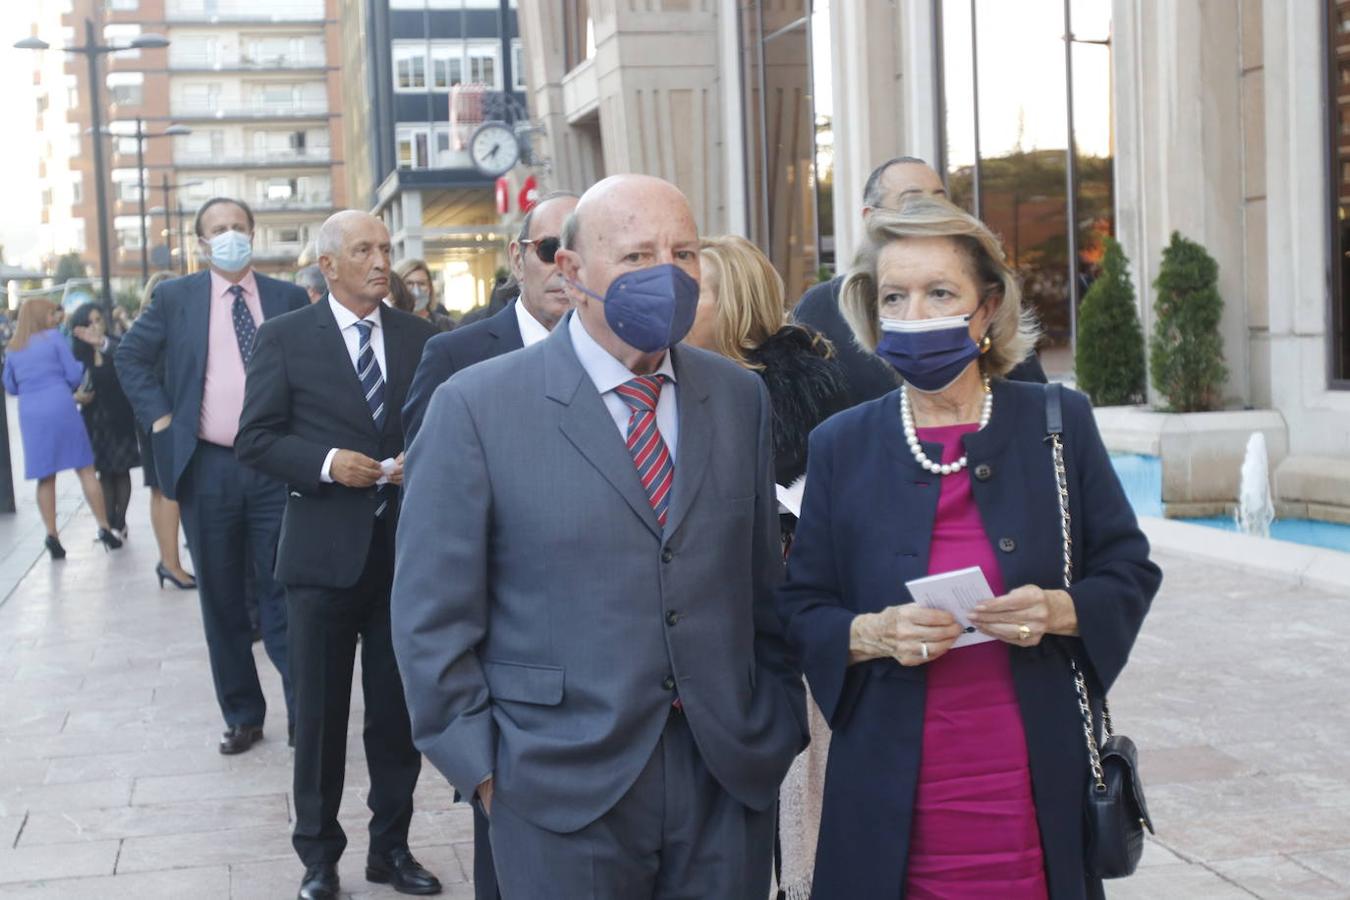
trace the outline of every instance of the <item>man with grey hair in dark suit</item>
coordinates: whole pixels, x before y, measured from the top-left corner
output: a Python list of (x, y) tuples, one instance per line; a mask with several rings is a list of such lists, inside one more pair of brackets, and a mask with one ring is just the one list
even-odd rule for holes
[(464, 369), (436, 390), (409, 455), (392, 606), (394, 638), (417, 745), (457, 789), (487, 813), (502, 897), (689, 898), (738, 900), (768, 895), (776, 793), (788, 766), (805, 743), (803, 687), (774, 610), (772, 594), (782, 572), (771, 458), (769, 402), (760, 378), (718, 356), (678, 345), (692, 323), (698, 294), (699, 240), (687, 199), (671, 184), (645, 175), (608, 177), (585, 193), (563, 231), (559, 260), (575, 309), (546, 339), (524, 350)]

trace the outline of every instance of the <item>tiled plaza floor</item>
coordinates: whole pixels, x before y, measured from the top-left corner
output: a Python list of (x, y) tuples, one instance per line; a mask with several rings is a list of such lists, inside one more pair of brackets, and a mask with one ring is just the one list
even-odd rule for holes
[[(81, 511), (65, 529), (69, 559), (55, 564), (39, 557), (0, 605), (0, 897), (103, 898), (292, 898), (301, 870), (289, 847), (291, 750), (286, 749), (278, 679), (259, 649), (257, 654), (273, 711), (264, 742), (242, 757), (224, 758), (214, 750), (221, 726), (211, 690), (195, 593), (157, 589), (144, 491), (136, 492), (128, 547), (108, 555), (92, 543), (93, 521)], [(1108, 887), (1111, 898), (1350, 898), (1350, 706), (1345, 699), (1350, 680), (1350, 600), (1159, 554), (1168, 578), (1113, 701), (1118, 723), (1139, 742), (1158, 834), (1137, 877)], [(450, 898), (470, 897), (471, 819), (430, 766), (419, 787), (411, 841), (419, 858), (442, 878)], [(362, 880), (365, 845), (364, 771), (358, 694), (349, 734), (349, 778), (342, 816), (351, 842), (343, 863), (344, 887), (358, 897), (394, 897), (393, 891)]]

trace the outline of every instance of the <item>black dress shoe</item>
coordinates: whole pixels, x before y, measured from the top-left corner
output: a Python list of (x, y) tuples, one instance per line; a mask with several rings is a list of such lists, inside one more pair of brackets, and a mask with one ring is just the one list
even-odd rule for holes
[(336, 865), (331, 863), (321, 863), (307, 867), (297, 896), (298, 900), (338, 900), (340, 883)]
[(389, 884), (399, 893), (415, 895), (426, 895), (439, 894), (442, 890), (442, 885), (436, 877), (420, 865), (405, 846), (382, 853), (370, 853), (367, 860), (366, 879), (371, 883)]
[(232, 726), (222, 735), (218, 750), (223, 755), (234, 755), (242, 753), (248, 750), (263, 737), (263, 729), (261, 725)]

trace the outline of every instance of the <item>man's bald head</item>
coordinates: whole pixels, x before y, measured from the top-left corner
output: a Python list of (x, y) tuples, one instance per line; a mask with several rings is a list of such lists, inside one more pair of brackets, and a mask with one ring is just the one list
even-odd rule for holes
[(623, 211), (631, 218), (643, 213), (645, 204), (651, 203), (653, 210), (660, 208), (675, 212), (696, 230), (687, 199), (675, 185), (658, 177), (640, 174), (619, 174), (602, 179), (584, 193), (564, 225), (561, 237), (563, 248), (576, 251), (586, 238), (583, 222), (595, 209), (606, 215), (615, 210)]
[(321, 270), (333, 296), (345, 306), (360, 315), (368, 314), (389, 292), (389, 275), (391, 264), (391, 243), (388, 230), (380, 218), (359, 210), (343, 210), (331, 216), (321, 227), (315, 242)]

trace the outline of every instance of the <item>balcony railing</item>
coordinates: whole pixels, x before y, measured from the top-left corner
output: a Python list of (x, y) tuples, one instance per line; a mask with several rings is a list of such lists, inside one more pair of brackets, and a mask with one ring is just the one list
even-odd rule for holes
[(304, 152), (288, 151), (238, 153), (215, 153), (207, 151), (189, 152), (179, 152), (174, 154), (174, 164), (181, 166), (230, 167), (253, 166), (276, 166), (280, 167), (293, 166), (326, 165), (332, 161), (331, 151), (325, 148), (310, 150)]
[(184, 52), (170, 56), (170, 70), (265, 72), (279, 70), (296, 70), (325, 68), (326, 62), (323, 54), (276, 55), (261, 57), (251, 57), (247, 55), (234, 55), (210, 59)]
[(279, 118), (326, 115), (329, 111), (326, 99), (280, 103), (258, 101), (230, 104), (221, 103), (178, 101), (171, 104), (171, 115), (180, 118)]
[(314, 21), (323, 21), (325, 17), (322, 0), (274, 0), (264, 4), (234, 0), (199, 0), (195, 2), (174, 2), (170, 0), (166, 7), (165, 18), (167, 22), (207, 22), (252, 23)]
[(258, 200), (250, 205), (256, 211), (278, 211), (282, 210), (303, 211), (329, 209), (332, 205), (332, 198), (331, 193), (316, 193), (282, 199), (268, 199)]

